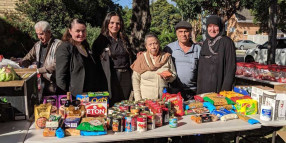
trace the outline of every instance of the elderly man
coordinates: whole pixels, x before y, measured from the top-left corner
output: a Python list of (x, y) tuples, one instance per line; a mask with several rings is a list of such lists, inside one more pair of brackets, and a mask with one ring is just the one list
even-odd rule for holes
[(37, 36), (40, 41), (37, 42), (32, 48), (27, 55), (23, 58), (22, 62), (22, 66), (24, 67), (28, 67), (34, 63), (35, 61), (36, 63), (35, 68), (37, 68), (37, 73), (41, 74), (42, 83), (44, 83), (43, 94), (44, 95), (48, 95), (55, 94), (56, 89), (55, 74), (55, 70), (56, 58), (55, 53), (58, 46), (60, 45), (61, 41), (52, 37), (51, 28), (49, 23), (45, 21), (40, 21), (35, 24), (35, 29)]
[(167, 87), (169, 82), (172, 82), (176, 77), (176, 72), (171, 57), (169, 53), (162, 52), (160, 49), (160, 44), (158, 39), (155, 35), (151, 34), (147, 34), (145, 37), (145, 46), (147, 50), (147, 52), (145, 52), (139, 55), (138, 56), (135, 62), (131, 65), (131, 69), (133, 70), (132, 81), (133, 88), (134, 92), (134, 96), (136, 101), (146, 98), (149, 99), (156, 99), (161, 98), (163, 92), (163, 88)]
[(201, 48), (198, 44), (194, 44), (191, 40), (191, 33), (192, 29), (191, 24), (185, 21), (181, 21), (175, 25), (176, 35), (178, 40), (167, 45), (164, 49), (164, 50), (172, 55), (172, 58), (176, 68), (178, 77), (177, 78), (171, 85), (171, 92), (177, 92), (181, 91), (182, 95), (185, 100), (187, 100), (193, 97), (196, 93), (197, 69), (197, 65)]

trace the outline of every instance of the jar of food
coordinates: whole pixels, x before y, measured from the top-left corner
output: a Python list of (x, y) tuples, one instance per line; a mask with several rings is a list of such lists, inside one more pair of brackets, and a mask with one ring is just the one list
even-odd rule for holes
[(245, 62), (244, 67), (243, 75), (247, 77), (252, 77), (255, 69), (255, 65), (250, 63), (246, 63)]
[(286, 83), (286, 66), (283, 66), (280, 71), (279, 77), (278, 78), (278, 82), (285, 83)]
[(276, 65), (277, 64), (273, 64), (269, 66), (271, 67), (269, 68), (271, 75), (268, 80), (272, 81), (277, 82), (280, 74), (280, 66)]
[(236, 71), (236, 75), (243, 75), (244, 68), (244, 64), (246, 63), (242, 62), (238, 62), (237, 64), (236, 62), (236, 67), (237, 67)]

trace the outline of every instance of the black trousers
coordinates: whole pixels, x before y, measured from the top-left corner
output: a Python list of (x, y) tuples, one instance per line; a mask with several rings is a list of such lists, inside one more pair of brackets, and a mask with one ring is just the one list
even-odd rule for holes
[(114, 105), (114, 103), (119, 102), (123, 100), (128, 100), (129, 98), (132, 87), (131, 78), (131, 71), (129, 70), (124, 71), (120, 70), (117, 70), (115, 69), (111, 71), (111, 87), (112, 97), (110, 100), (110, 107)]

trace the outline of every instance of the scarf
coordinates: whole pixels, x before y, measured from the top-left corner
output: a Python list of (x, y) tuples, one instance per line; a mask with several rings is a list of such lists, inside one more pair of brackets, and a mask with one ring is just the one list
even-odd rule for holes
[[(160, 52), (155, 62), (155, 64), (154, 65), (151, 59), (150, 54), (147, 50), (146, 55), (146, 60), (143, 52), (140, 56), (138, 56), (134, 63), (130, 66), (132, 70), (138, 72), (140, 74), (141, 74), (147, 71), (155, 71), (162, 67), (168, 60), (171, 54), (163, 52)], [(149, 66), (147, 63), (148, 60)]]

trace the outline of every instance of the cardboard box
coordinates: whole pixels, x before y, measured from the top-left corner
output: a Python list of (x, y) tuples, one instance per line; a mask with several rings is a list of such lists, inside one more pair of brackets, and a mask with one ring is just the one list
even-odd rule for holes
[(251, 94), (251, 98), (257, 101), (257, 108), (258, 108), (257, 110), (260, 115), (261, 105), (264, 103), (263, 100), (262, 96), (263, 98), (263, 93), (269, 91), (274, 91), (274, 89), (269, 87), (259, 86), (253, 86), (252, 89)]
[(264, 92), (263, 99), (263, 104), (268, 105), (272, 107), (272, 120), (286, 120), (286, 93), (280, 92), (279, 91), (275, 92), (271, 92), (267, 91), (268, 92)]
[(14, 109), (14, 113), (18, 115), (25, 115), (27, 120), (32, 114), (33, 116), (34, 109), (34, 105), (39, 102), (38, 98), (37, 79), (36, 73), (36, 69), (15, 69), (15, 72), (21, 76), (21, 77), (25, 75), (25, 78), (21, 80), (4, 82), (0, 82), (0, 97), (2, 98), (6, 98), (8, 103), (11, 103), (11, 105)]

